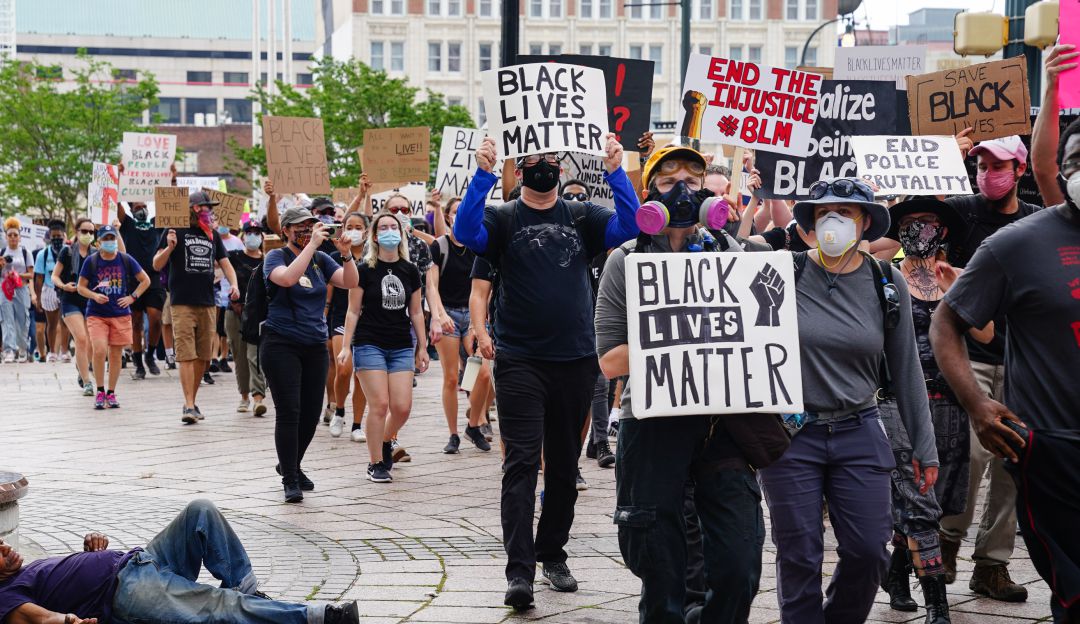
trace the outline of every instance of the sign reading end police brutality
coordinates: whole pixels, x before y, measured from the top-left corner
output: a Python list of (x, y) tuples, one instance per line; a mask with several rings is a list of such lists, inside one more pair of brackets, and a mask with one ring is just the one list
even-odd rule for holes
[(855, 153), (859, 175), (878, 184), (880, 194), (936, 195), (971, 194), (968, 176), (957, 142), (954, 137), (908, 136), (852, 136), (849, 141)]
[(482, 73), (484, 102), (489, 114), (489, 134), (494, 137), (500, 158), (511, 158), (554, 151), (572, 151), (604, 156), (604, 136), (608, 131), (608, 121), (605, 78), (602, 70), (558, 63), (537, 63), (494, 69)]
[(793, 265), (789, 252), (743, 254), (690, 253), (632, 254), (626, 257), (626, 293), (631, 390), (636, 418), (754, 412), (798, 413), (803, 411), (801, 371)]

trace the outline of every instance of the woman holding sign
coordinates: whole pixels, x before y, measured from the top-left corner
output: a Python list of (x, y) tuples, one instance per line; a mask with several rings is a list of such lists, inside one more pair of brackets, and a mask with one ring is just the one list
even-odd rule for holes
[[(860, 180), (818, 181), (809, 188), (809, 200), (796, 203), (793, 215), (805, 232), (816, 232), (817, 249), (795, 255), (797, 301), (805, 413), (784, 418), (795, 434), (788, 450), (780, 460), (759, 472), (771, 512), (772, 538), (777, 548), (777, 593), (783, 623), (865, 622), (889, 560), (885, 547), (892, 534), (890, 474), (897, 465), (879, 415), (876, 395), (880, 387), (895, 396), (899, 416), (912, 440), (914, 481), (925, 490), (937, 482), (938, 458), (911, 315), (911, 303), (904, 275), (858, 251), (859, 242), (878, 240), (890, 229), (889, 211), (875, 201), (872, 189)], [(838, 542), (838, 561), (823, 604), (820, 573), (824, 554), (823, 501), (828, 504), (829, 517)]]

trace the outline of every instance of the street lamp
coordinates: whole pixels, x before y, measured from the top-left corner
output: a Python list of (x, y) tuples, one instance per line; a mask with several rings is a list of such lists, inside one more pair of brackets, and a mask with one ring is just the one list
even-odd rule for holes
[(849, 47), (856, 47), (856, 37), (854, 33), (854, 29), (853, 24), (849, 21), (846, 26), (844, 35), (842, 35), (840, 42), (840, 47), (848, 48)]

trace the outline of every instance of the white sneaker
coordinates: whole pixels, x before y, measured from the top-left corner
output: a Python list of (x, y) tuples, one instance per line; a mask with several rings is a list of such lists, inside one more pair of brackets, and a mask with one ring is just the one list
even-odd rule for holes
[(27, 363), (29, 360), (28, 356), (26, 352), (20, 352), (16, 360), (17, 363)]
[(15, 363), (15, 353), (12, 351), (4, 351), (3, 363)]
[(343, 432), (344, 417), (336, 414), (332, 417), (329, 425), (330, 435), (335, 438), (337, 438), (341, 436)]
[(46, 363), (53, 363), (57, 361), (57, 355), (51, 352), (47, 354), (46, 359)]
[(237, 408), (237, 412), (241, 413), (245, 413), (249, 411), (249, 406), (250, 404), (248, 399), (244, 399), (242, 398), (239, 403)]
[(59, 361), (63, 363), (70, 363), (72, 359), (70, 353), (66, 352), (63, 352), (59, 357)]
[(362, 443), (366, 442), (366, 436), (362, 427), (352, 431), (350, 437), (353, 442)]

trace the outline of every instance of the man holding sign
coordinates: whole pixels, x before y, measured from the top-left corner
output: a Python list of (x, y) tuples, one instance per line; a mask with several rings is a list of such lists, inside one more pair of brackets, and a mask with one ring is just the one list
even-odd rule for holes
[[(613, 133), (606, 134), (605, 178), (616, 194), (615, 211), (590, 204), (564, 201), (557, 194), (561, 169), (558, 155), (547, 145), (537, 145), (534, 152), (517, 158), (517, 175), (523, 186), (520, 199), (493, 209), (483, 207), (496, 178), (491, 172), (499, 156), (495, 140), (486, 137), (476, 155), (478, 167), (459, 208), (454, 225), (454, 237), (497, 267), (501, 276), (494, 330), (497, 344), (495, 377), (503, 438), (507, 448), (501, 503), (503, 534), (508, 559), (506, 604), (523, 610), (532, 604), (536, 561), (542, 562), (544, 576), (557, 591), (576, 591), (577, 585), (567, 566), (564, 548), (569, 536), (577, 494), (575, 482), (583, 428), (597, 374), (588, 265), (593, 257), (638, 235), (635, 217), (638, 201), (622, 167), (623, 151)], [(542, 449), (545, 460), (545, 500), (535, 541), (532, 530), (536, 484)]]

